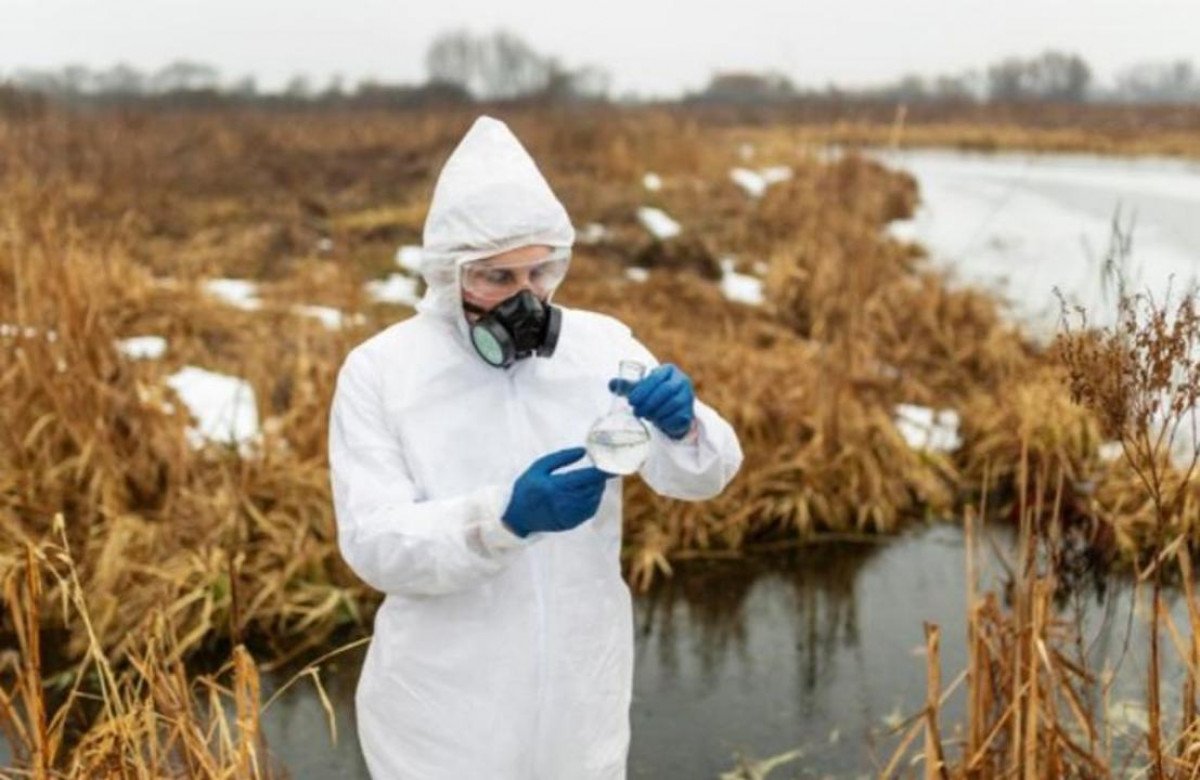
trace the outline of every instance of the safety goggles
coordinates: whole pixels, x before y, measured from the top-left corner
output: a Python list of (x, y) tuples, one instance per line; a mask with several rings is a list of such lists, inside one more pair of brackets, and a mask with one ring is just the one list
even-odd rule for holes
[(565, 276), (569, 265), (571, 253), (569, 248), (555, 248), (549, 256), (536, 261), (519, 263), (497, 263), (492, 257), (464, 263), (461, 270), (461, 285), (463, 290), (479, 298), (490, 300), (501, 300), (509, 297), (527, 287), (540, 297), (546, 297), (554, 291)]

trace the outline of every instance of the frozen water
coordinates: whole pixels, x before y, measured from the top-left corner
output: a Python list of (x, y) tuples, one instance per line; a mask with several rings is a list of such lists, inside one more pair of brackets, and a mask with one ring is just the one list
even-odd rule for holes
[(1129, 276), (1133, 291), (1151, 291), (1161, 300), (1169, 286), (1178, 291), (1197, 280), (1200, 263), (1200, 164), (1159, 159), (1103, 158), (1083, 155), (977, 154), (929, 150), (879, 153), (881, 161), (914, 174), (920, 186), (921, 206), (912, 220), (892, 223), (891, 235), (924, 244), (937, 264), (953, 270), (963, 281), (999, 292), (1011, 303), (1015, 315), (1041, 337), (1053, 332), (1059, 321), (1060, 306), (1053, 292), (1057, 287), (1070, 302), (1087, 308), (1091, 322), (1110, 324), (1114, 313), (1112, 292), (1102, 281), (1102, 266), (1110, 245), (1113, 217), (1119, 210), (1123, 225), (1132, 220), (1132, 246)]
[[(925, 245), (937, 265), (949, 269), (964, 281), (1000, 293), (1012, 305), (1012, 312), (1032, 336), (1045, 341), (1060, 327), (1061, 306), (1053, 291), (1057, 288), (1071, 306), (1083, 306), (1092, 325), (1111, 326), (1115, 319), (1115, 291), (1101, 272), (1109, 251), (1115, 214), (1132, 237), (1126, 274), (1132, 293), (1149, 293), (1161, 304), (1171, 290), (1178, 296), (1198, 281), (1200, 262), (1200, 163), (1158, 158), (1118, 158), (1081, 155), (981, 154), (926, 150), (878, 154), (885, 163), (909, 171), (919, 181), (922, 203), (913, 220), (891, 224), (891, 235)], [(1187, 462), (1192, 442), (1190, 434), (1180, 434), (1173, 453), (1180, 462)], [(1103, 456), (1115, 455), (1111, 446)]]

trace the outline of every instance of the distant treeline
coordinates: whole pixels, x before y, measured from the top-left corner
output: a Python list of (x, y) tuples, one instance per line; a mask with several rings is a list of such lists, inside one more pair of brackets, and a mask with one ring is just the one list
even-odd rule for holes
[(983, 69), (928, 77), (910, 73), (891, 83), (855, 90), (831, 85), (823, 89), (797, 87), (788, 77), (777, 73), (731, 72), (715, 74), (705, 88), (684, 98), (685, 102), (713, 103), (764, 102), (786, 102), (824, 98), (845, 101), (879, 102), (1014, 103), (1022, 102), (1200, 104), (1200, 68), (1185, 60), (1139, 63), (1120, 70), (1111, 85), (1098, 84), (1088, 63), (1077, 54), (1050, 50), (1030, 58), (1008, 57)]
[[(9, 114), (40, 110), (48, 100), (78, 105), (145, 104), (171, 106), (251, 105), (258, 107), (422, 107), (500, 101), (543, 103), (580, 102), (641, 102), (636, 94), (610, 95), (611, 76), (597, 66), (567, 67), (554, 57), (541, 54), (511, 32), (499, 31), (484, 36), (458, 29), (437, 36), (426, 51), (426, 80), (423, 84), (402, 84), (365, 80), (351, 87), (337, 75), (319, 86), (303, 74), (295, 76), (281, 90), (263, 91), (251, 75), (227, 82), (214, 66), (181, 60), (149, 73), (121, 63), (98, 71), (78, 64), (50, 70), (21, 69), (0, 75), (0, 111)], [(820, 102), (907, 103), (1020, 103), (1024, 102), (1200, 104), (1200, 68), (1185, 60), (1134, 64), (1120, 71), (1111, 85), (1097, 84), (1090, 65), (1076, 53), (1048, 51), (1030, 58), (1010, 57), (978, 70), (932, 76), (907, 75), (891, 83), (861, 89), (800, 87), (784, 74), (772, 72), (717, 72), (703, 89), (683, 95), (678, 102), (687, 105), (771, 105)]]

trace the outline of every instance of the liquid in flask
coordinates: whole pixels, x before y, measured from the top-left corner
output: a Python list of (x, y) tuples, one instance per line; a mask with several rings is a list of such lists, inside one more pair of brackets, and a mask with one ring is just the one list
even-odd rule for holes
[(612, 474), (627, 475), (636, 472), (648, 457), (651, 444), (650, 432), (645, 423), (634, 415), (623, 394), (645, 375), (645, 366), (638, 361), (620, 361), (618, 376), (625, 381), (625, 387), (618, 392), (614, 391), (610, 411), (595, 422), (589, 432), (586, 443), (587, 452), (597, 468)]

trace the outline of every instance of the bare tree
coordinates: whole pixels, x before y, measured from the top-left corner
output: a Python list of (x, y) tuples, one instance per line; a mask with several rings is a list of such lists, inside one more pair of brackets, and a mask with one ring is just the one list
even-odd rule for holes
[(1182, 60), (1165, 62), (1147, 62), (1135, 64), (1120, 71), (1116, 77), (1116, 96), (1121, 99), (1136, 102), (1200, 102), (1200, 74), (1190, 61)]
[(156, 92), (195, 91), (199, 90), (216, 89), (218, 85), (219, 73), (214, 67), (202, 63), (180, 60), (168, 65), (156, 72), (150, 79), (150, 88)]
[(607, 94), (610, 80), (607, 73), (596, 67), (567, 69), (555, 58), (541, 54), (517, 35), (503, 30), (484, 36), (476, 36), (466, 30), (460, 29), (443, 33), (435, 38), (427, 52), (425, 61), (429, 82), (454, 85), (484, 99), (509, 99), (539, 96), (553, 99), (604, 98)]
[(313, 91), (310, 79), (305, 74), (295, 74), (288, 82), (284, 89), (284, 95), (289, 98), (300, 100), (306, 100), (312, 97)]
[(498, 31), (482, 42), (483, 64), (482, 80), (486, 96), (503, 99), (534, 94), (545, 90), (556, 67), (554, 61), (539, 54), (517, 36), (505, 31)]
[(426, 53), (425, 62), (429, 81), (433, 82), (454, 84), (469, 91), (479, 86), (474, 82), (480, 69), (480, 49), (478, 41), (465, 29), (441, 33), (433, 41)]
[(143, 94), (146, 87), (146, 78), (143, 73), (124, 63), (120, 63), (106, 70), (96, 73), (92, 79), (95, 91), (100, 94), (119, 96), (131, 96)]
[(1032, 59), (1008, 58), (992, 65), (988, 70), (988, 91), (990, 99), (1000, 101), (1047, 100), (1076, 102), (1084, 100), (1091, 80), (1091, 69), (1079, 55), (1055, 51), (1048, 51)]

